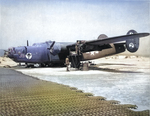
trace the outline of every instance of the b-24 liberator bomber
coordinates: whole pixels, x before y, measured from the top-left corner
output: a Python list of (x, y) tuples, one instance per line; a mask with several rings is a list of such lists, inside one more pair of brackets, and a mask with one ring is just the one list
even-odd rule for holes
[(73, 43), (69, 42), (62, 42), (48, 41), (41, 43), (35, 43), (31, 46), (29, 46), (27, 41), (27, 46), (15, 47), (9, 48), (7, 52), (5, 54), (16, 62), (20, 63), (24, 63), (28, 65), (34, 64), (38, 64), (42, 66), (49, 66), (62, 65), (65, 63), (65, 59), (68, 58), (71, 63), (71, 66), (75, 68), (79, 68), (80, 66), (80, 62), (82, 61), (86, 61), (100, 58), (120, 53), (124, 52), (126, 49), (130, 52), (132, 53), (137, 51), (139, 47), (139, 38), (144, 37), (149, 35), (149, 33), (138, 33), (134, 30), (127, 31), (127, 35), (118, 36), (114, 37), (108, 37), (104, 34), (101, 34), (97, 39), (88, 41), (82, 40), (76, 40), (78, 41)]

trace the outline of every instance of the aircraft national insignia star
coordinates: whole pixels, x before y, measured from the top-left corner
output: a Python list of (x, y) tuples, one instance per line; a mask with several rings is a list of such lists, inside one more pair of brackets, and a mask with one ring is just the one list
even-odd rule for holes
[(31, 59), (32, 58), (32, 54), (31, 53), (27, 53), (26, 56), (27, 59)]

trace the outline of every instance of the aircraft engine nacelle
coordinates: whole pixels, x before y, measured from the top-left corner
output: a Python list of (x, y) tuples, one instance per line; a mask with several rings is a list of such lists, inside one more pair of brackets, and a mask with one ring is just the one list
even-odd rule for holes
[[(132, 53), (137, 51), (139, 47), (139, 38), (135, 38), (137, 39), (130, 39), (126, 40), (126, 47), (129, 52), (133, 52)], [(134, 30), (131, 30), (127, 32), (127, 35), (134, 34), (138, 33)]]

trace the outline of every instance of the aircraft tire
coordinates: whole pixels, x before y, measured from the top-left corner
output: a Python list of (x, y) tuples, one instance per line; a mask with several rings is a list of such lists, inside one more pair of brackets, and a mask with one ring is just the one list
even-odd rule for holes
[(53, 63), (49, 63), (48, 66), (49, 67), (53, 67), (55, 65)]
[(41, 63), (41, 67), (46, 67), (45, 63)]

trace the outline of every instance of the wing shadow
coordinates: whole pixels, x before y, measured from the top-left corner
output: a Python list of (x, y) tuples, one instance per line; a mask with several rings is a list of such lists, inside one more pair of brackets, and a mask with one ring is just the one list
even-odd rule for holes
[[(141, 73), (143, 72), (135, 71), (122, 71), (117, 69), (105, 68), (100, 67), (100, 66), (109, 65), (122, 65), (131, 66), (135, 66), (136, 65), (128, 64), (119, 64), (111, 63), (113, 64), (107, 63), (101, 63), (103, 64), (98, 64), (94, 66), (89, 67), (89, 70), (96, 70), (108, 72), (119, 73)], [(98, 66), (99, 66), (99, 67), (98, 68)], [(132, 68), (133, 67), (131, 67), (131, 68)]]

